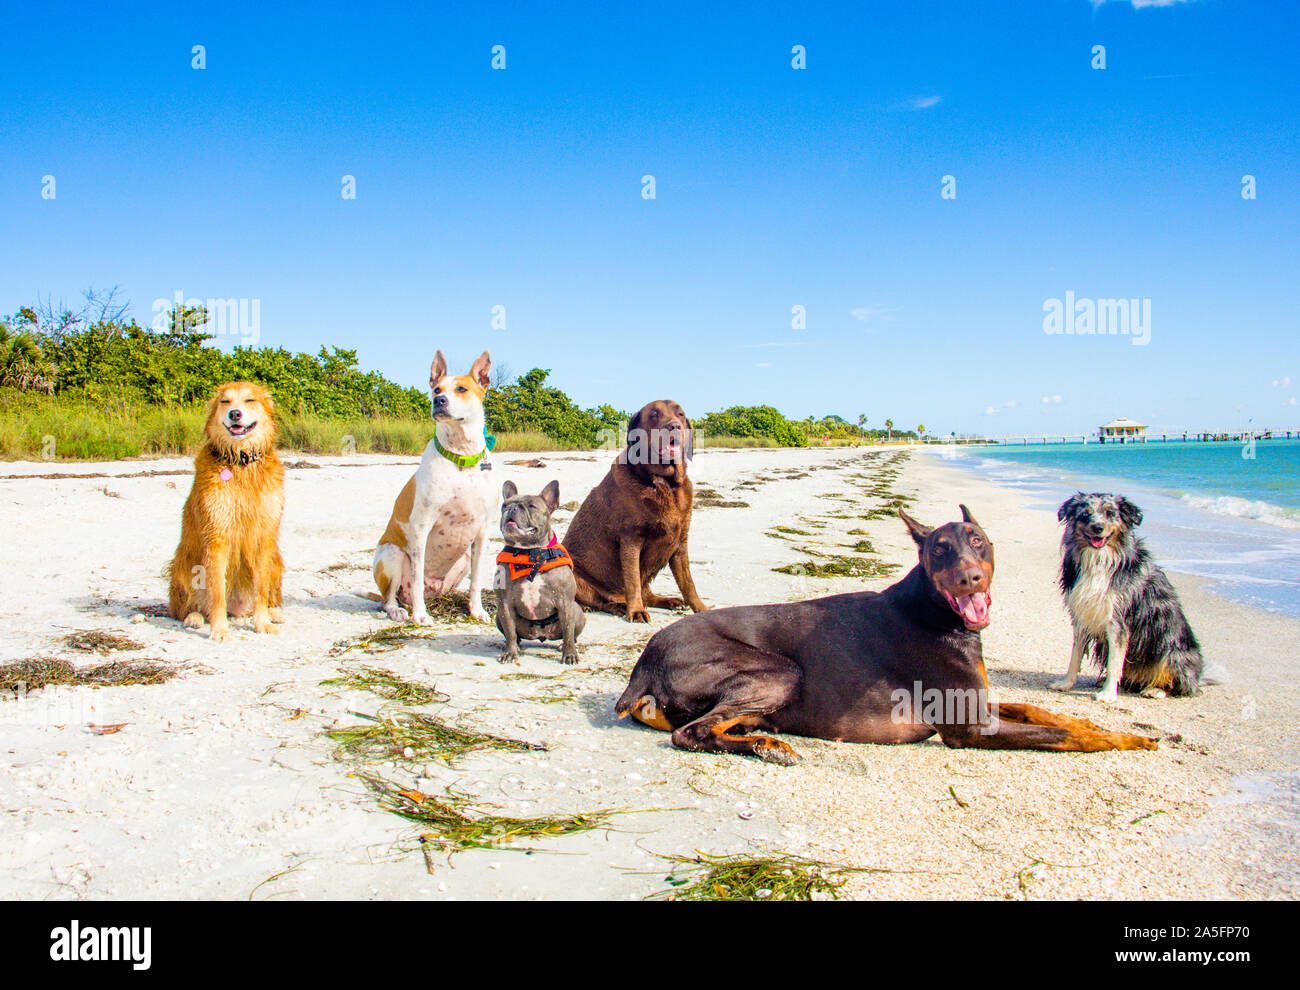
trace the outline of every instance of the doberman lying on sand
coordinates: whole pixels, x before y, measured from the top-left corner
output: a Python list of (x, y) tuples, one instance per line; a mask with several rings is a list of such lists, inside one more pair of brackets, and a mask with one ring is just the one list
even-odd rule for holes
[(994, 551), (986, 535), (963, 504), (962, 520), (931, 529), (899, 511), (919, 549), (919, 564), (886, 591), (843, 594), (797, 603), (725, 608), (685, 617), (650, 638), (615, 709), (653, 728), (672, 732), (672, 745), (689, 750), (753, 755), (774, 763), (791, 764), (799, 758), (787, 743), (768, 736), (733, 734), (731, 730), (756, 728), (840, 741), (895, 744), (920, 741), (936, 733), (950, 747), (1068, 751), (1156, 749), (1156, 739), (1104, 730), (1086, 719), (1063, 716), (1026, 704), (990, 704), (979, 631), (988, 625)]

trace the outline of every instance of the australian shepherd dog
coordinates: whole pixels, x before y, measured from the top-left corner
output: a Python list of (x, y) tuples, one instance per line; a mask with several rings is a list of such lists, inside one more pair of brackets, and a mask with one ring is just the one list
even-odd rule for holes
[(212, 641), (223, 641), (229, 638), (228, 616), (252, 615), (253, 629), (260, 633), (278, 633), (273, 623), (281, 621), (283, 563), (278, 544), (284, 501), (284, 470), (275, 450), (276, 427), (271, 396), (258, 384), (231, 381), (217, 388), (210, 403), (205, 427), (206, 441), (195, 459), (195, 479), (183, 511), (180, 543), (170, 566), (169, 614), (191, 628), (201, 627), (206, 617)]
[(1058, 519), (1065, 523), (1060, 584), (1073, 626), (1073, 649), (1068, 673), (1050, 685), (1054, 690), (1069, 690), (1075, 685), (1083, 658), (1091, 650), (1104, 675), (1095, 697), (1098, 702), (1116, 701), (1119, 686), (1148, 697), (1199, 694), (1204, 664), (1199, 644), (1187, 622), (1175, 590), (1134, 530), (1143, 521), (1142, 509), (1120, 495), (1078, 492), (1059, 507)]

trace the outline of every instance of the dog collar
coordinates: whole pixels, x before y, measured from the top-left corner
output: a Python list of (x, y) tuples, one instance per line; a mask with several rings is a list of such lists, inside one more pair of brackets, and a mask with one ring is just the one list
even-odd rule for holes
[(488, 435), (485, 430), (484, 437), (484, 448), (476, 454), (470, 455), (459, 455), (445, 449), (438, 441), (436, 435), (433, 437), (436, 450), (444, 457), (462, 469), (466, 469), (476, 466), (491, 449), (495, 448), (496, 436)]
[(259, 448), (254, 454), (245, 450), (241, 451), (236, 455), (224, 452), (212, 446), (212, 451), (215, 458), (225, 464), (246, 466), (260, 460), (265, 452)]
[(462, 469), (466, 469), (476, 466), (488, 452), (487, 447), (472, 455), (461, 455), (448, 451), (440, 444), (435, 435), (434, 440), (435, 448), (442, 456)]
[(566, 549), (556, 541), (546, 548), (521, 548), (507, 545), (497, 556), (497, 563), (508, 565), (509, 577), (512, 582), (525, 577), (531, 582), (539, 573), (560, 567), (573, 567), (573, 563)]

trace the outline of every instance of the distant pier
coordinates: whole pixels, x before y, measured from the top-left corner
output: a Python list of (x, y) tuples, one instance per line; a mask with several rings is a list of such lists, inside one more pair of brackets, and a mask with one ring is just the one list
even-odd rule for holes
[(1099, 439), (1096, 435), (1074, 434), (1015, 435), (1007, 434), (1000, 436), (972, 436), (953, 438), (926, 438), (925, 443), (983, 444), (1005, 446), (1062, 445), (1074, 443), (1112, 445), (1166, 443), (1208, 443), (1223, 442), (1240, 443), (1278, 439), (1300, 439), (1300, 430), (1253, 432), (1247, 431), (1197, 432), (1146, 434), (1135, 437)]

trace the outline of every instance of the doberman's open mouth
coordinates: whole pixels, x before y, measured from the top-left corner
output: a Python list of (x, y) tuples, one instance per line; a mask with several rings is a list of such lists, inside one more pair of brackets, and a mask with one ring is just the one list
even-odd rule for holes
[(990, 616), (991, 596), (989, 592), (979, 592), (957, 597), (944, 590), (944, 594), (953, 610), (962, 618), (967, 628), (973, 631), (981, 630), (989, 624)]

